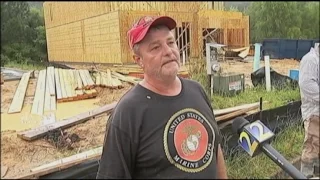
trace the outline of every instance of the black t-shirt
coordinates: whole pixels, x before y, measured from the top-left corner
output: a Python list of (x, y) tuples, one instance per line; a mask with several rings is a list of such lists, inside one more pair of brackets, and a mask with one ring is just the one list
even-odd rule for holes
[(182, 85), (182, 91), (176, 96), (163, 96), (155, 93), (147, 89), (140, 85), (134, 87), (123, 96), (110, 116), (107, 125), (107, 129), (103, 151), (97, 176), (98, 179), (103, 178), (184, 178), (188, 179), (201, 178), (208, 178), (212, 179), (217, 178), (217, 166), (216, 162), (217, 154), (217, 147), (221, 140), (220, 132), (214, 117), (213, 110), (209, 101), (203, 89), (199, 83), (191, 80), (180, 78)]

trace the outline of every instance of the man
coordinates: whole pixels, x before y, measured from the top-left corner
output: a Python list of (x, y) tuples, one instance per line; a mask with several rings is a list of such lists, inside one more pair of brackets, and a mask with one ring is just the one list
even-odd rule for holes
[(199, 83), (176, 76), (180, 66), (180, 55), (172, 30), (176, 27), (176, 23), (172, 18), (164, 16), (162, 17), (142, 17), (128, 32), (129, 44), (134, 53), (133, 59), (144, 70), (144, 79), (123, 96), (110, 116), (108, 122), (103, 151), (97, 176), (98, 179), (107, 178), (178, 178), (227, 179), (226, 170), (223, 154), (220, 146), (221, 138), (210, 102)]
[(301, 159), (301, 170), (304, 175), (309, 178), (313, 176), (314, 170), (314, 166), (319, 167), (319, 104), (319, 43), (314, 47), (316, 48), (311, 48), (310, 52), (307, 53), (302, 59), (300, 63), (299, 76), (299, 82), (301, 97), (301, 106), (302, 116), (304, 124), (305, 134)]

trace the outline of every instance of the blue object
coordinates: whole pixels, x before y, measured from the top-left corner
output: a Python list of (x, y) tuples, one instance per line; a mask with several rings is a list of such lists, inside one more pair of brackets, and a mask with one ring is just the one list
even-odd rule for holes
[(289, 69), (289, 76), (290, 78), (298, 81), (299, 79), (299, 70), (295, 69), (291, 69), (290, 71)]
[(253, 72), (254, 72), (260, 68), (260, 52), (262, 51), (260, 51), (262, 44), (258, 43), (253, 44), (255, 45), (254, 61), (253, 62)]
[(262, 48), (262, 54), (261, 58), (263, 59), (263, 57), (269, 55), (270, 59), (292, 59), (301, 60), (302, 57), (310, 51), (311, 47), (314, 47), (314, 43), (319, 42), (319, 39), (277, 39), (273, 38), (275, 39), (265, 39), (263, 40), (261, 50)]

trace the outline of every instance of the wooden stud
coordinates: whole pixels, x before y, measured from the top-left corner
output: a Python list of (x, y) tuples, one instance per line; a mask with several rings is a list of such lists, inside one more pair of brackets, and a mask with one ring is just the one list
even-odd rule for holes
[(11, 104), (9, 109), (8, 114), (12, 113), (16, 113), (21, 111), (22, 109), (23, 104), (26, 92), (28, 85), (28, 84), (30, 77), (30, 72), (23, 74), (21, 79), (17, 88)]

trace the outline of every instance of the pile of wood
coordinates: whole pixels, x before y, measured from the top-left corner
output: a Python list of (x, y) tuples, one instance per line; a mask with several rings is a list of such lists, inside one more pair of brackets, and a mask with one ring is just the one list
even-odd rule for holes
[[(31, 113), (32, 114), (43, 115), (44, 112), (49, 111), (56, 111), (56, 104), (62, 102), (67, 102), (97, 97), (97, 90), (94, 88), (98, 86), (110, 88), (122, 88), (123, 86), (122, 82), (127, 82), (133, 84), (138, 83), (137, 78), (125, 76), (115, 71), (109, 69), (105, 72), (100, 72), (98, 71), (90, 73), (88, 69), (62, 69), (51, 66), (39, 71)], [(28, 73), (24, 73), (19, 83), (9, 109), (8, 113), (16, 113), (21, 112), (25, 96), (31, 74), (29, 71)]]
[[(258, 110), (260, 106), (260, 102), (255, 102), (257, 103), (245, 104), (241, 105), (224, 109), (222, 109), (214, 110), (214, 112), (215, 118), (218, 123), (220, 129), (221, 129), (228, 125), (232, 124), (233, 121), (231, 120), (233, 119), (240, 116), (244, 116), (250, 114), (250, 112)], [(267, 103), (267, 101), (262, 102), (265, 103)]]
[(110, 69), (107, 69), (106, 72), (98, 71), (94, 72), (93, 75), (95, 79), (95, 84), (96, 86), (105, 87), (113, 89), (119, 88), (123, 88), (123, 85), (121, 81), (126, 82), (133, 84), (137, 84), (138, 83), (137, 78), (128, 76), (125, 76), (115, 71), (111, 71)]
[(88, 70), (81, 70), (67, 69), (55, 68), (51, 66), (39, 71), (39, 74), (32, 108), (31, 113), (34, 114), (42, 115), (44, 111), (52, 111), (56, 110), (56, 102), (65, 102), (84, 99), (92, 98), (97, 96), (97, 92), (94, 88), (94, 83)]

